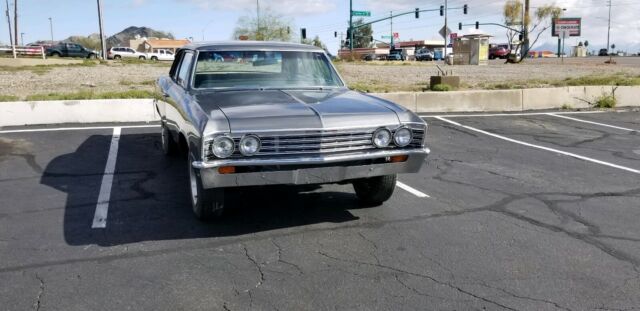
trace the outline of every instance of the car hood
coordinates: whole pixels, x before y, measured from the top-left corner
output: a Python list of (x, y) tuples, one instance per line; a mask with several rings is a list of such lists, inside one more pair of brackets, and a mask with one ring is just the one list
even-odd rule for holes
[(365, 127), (400, 124), (397, 113), (405, 110), (381, 99), (345, 89), (335, 89), (333, 90), (250, 90), (222, 91), (205, 93), (195, 96), (205, 113), (211, 115), (217, 108), (224, 113), (228, 120), (231, 132), (250, 132), (255, 131), (325, 129), (352, 127)]

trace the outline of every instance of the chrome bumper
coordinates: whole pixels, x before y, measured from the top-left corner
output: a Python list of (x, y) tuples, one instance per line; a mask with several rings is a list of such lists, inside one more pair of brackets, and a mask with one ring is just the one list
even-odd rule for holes
[[(355, 179), (403, 173), (415, 173), (419, 171), (425, 159), (431, 151), (427, 148), (410, 150), (379, 150), (363, 153), (312, 156), (302, 157), (290, 157), (265, 159), (257, 158), (228, 159), (205, 162), (196, 161), (191, 164), (198, 170), (204, 188), (213, 188), (251, 186), (284, 184), (289, 185), (296, 185), (334, 183)], [(217, 168), (223, 166), (273, 166), (277, 165), (285, 166), (282, 170), (259, 172), (224, 174), (219, 174)], [(362, 165), (339, 165), (344, 162), (384, 158), (398, 155), (408, 155), (409, 157), (406, 162)], [(315, 165), (324, 165), (316, 168), (312, 167), (286, 170), (286, 165)], [(334, 162), (337, 166), (325, 166)]]

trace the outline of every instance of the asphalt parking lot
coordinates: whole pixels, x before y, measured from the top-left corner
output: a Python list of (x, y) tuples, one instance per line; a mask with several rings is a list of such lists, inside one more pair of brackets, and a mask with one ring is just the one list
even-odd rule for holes
[[(640, 112), (621, 111), (604, 113), (429, 116), (428, 143), (433, 152), (420, 174), (399, 176), (401, 183), (391, 200), (379, 207), (367, 208), (360, 206), (350, 186), (332, 185), (300, 188), (274, 187), (237, 190), (230, 199), (234, 207), (224, 219), (210, 223), (199, 223), (190, 212), (186, 162), (162, 156), (159, 129), (154, 126), (102, 126), (70, 129), (48, 128), (0, 129), (0, 310), (309, 310), (342, 309), (351, 310), (469, 310), (639, 309), (640, 301)], [(106, 204), (104, 219), (95, 213)], [(105, 175), (112, 188), (104, 189)], [(108, 174), (112, 162), (114, 174)]]

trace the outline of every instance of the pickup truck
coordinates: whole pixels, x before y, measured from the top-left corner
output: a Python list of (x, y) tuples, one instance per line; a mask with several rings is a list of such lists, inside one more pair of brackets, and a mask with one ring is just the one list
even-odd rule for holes
[(173, 61), (175, 56), (173, 52), (169, 50), (166, 50), (162, 49), (152, 53), (147, 53), (147, 58), (154, 61)]
[(73, 43), (60, 43), (46, 49), (46, 55), (52, 57), (72, 57), (93, 58), (97, 58), (98, 53), (97, 51), (86, 48), (81, 45)]

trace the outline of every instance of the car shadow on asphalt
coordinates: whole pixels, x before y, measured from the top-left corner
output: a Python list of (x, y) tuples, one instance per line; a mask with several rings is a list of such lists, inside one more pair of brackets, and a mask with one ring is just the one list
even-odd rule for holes
[[(96, 155), (96, 149), (104, 151), (104, 144), (109, 142), (110, 137), (98, 135), (91, 136), (81, 144), (75, 152), (56, 157), (47, 165), (41, 179), (41, 183), (67, 193), (63, 224), (65, 241), (70, 245), (94, 245), (109, 246), (148, 241), (172, 240), (235, 236), (272, 230), (324, 223), (343, 223), (359, 219), (348, 210), (363, 208), (349, 186), (342, 186), (346, 192), (320, 191), (320, 186), (293, 187), (281, 186), (239, 188), (227, 193), (225, 198), (228, 209), (222, 218), (211, 222), (201, 222), (194, 217), (191, 210), (186, 159), (180, 158), (169, 158), (162, 155), (159, 134), (133, 134), (121, 136), (108, 212), (107, 227), (103, 229), (91, 229), (106, 161), (105, 155)], [(95, 148), (102, 143), (103, 148)]]

